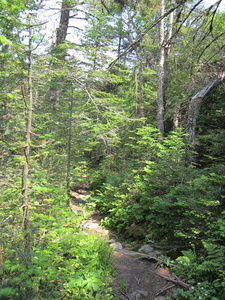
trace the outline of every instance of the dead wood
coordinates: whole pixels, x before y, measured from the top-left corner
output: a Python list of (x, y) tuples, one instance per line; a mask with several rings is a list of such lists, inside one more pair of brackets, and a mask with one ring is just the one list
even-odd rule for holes
[(178, 280), (173, 279), (173, 278), (161, 275), (157, 273), (156, 273), (158, 276), (166, 280), (167, 281), (173, 282), (173, 283), (181, 286), (185, 288), (189, 288), (190, 286), (190, 285), (178, 279)]
[(156, 268), (159, 266), (157, 265), (163, 265), (169, 267), (173, 267), (176, 265), (172, 264), (168, 264), (168, 263), (161, 259), (159, 259), (155, 257), (149, 256), (145, 256), (143, 257), (139, 257), (135, 259), (142, 259), (151, 260), (158, 263), (156, 265), (155, 269)]
[(166, 286), (158, 291), (157, 292), (155, 296), (157, 296), (163, 293), (169, 289), (170, 289), (176, 286), (173, 284), (171, 286), (169, 282)]
[(148, 242), (151, 246), (152, 247), (156, 249), (163, 250), (176, 250), (182, 248), (182, 246), (175, 245), (171, 246), (170, 245), (164, 246), (155, 245), (153, 241), (149, 240)]
[[(153, 273), (166, 280), (174, 283), (175, 284), (179, 285), (185, 288), (189, 288), (190, 286), (190, 285), (182, 281), (176, 276), (176, 279), (174, 279), (170, 277), (164, 276), (160, 274), (154, 272), (150, 270), (148, 271), (152, 273)], [(143, 259), (152, 260), (158, 263), (157, 264), (157, 265), (162, 264), (168, 267), (169, 266), (174, 266), (173, 264), (169, 264), (164, 261), (160, 259), (154, 258), (156, 257), (144, 256), (146, 257), (141, 257), (137, 259)]]
[(221, 83), (222, 83), (225, 77), (225, 72), (220, 72), (216, 78), (212, 80), (199, 91), (198, 93), (191, 97), (189, 101), (187, 117), (188, 117), (186, 128), (186, 132), (188, 133), (188, 141), (191, 145), (195, 144), (195, 137), (197, 120), (199, 113), (200, 106), (202, 101), (209, 93), (214, 88)]
[[(129, 45), (123, 52), (118, 55), (116, 59), (115, 59), (109, 64), (108, 69), (111, 69), (119, 59), (128, 53), (132, 50), (133, 50), (136, 45), (141, 42), (143, 38), (150, 30), (156, 26), (165, 18), (178, 8), (183, 5), (186, 1), (187, 0), (182, 0), (170, 9), (164, 14), (161, 16), (148, 27), (140, 34), (138, 38)], [(199, 1), (202, 2), (202, 0)]]

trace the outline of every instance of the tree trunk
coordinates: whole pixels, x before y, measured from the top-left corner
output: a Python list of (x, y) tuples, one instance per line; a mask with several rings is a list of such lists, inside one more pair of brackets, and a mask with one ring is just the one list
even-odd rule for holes
[(31, 138), (32, 119), (33, 109), (33, 103), (32, 80), (32, 37), (33, 25), (29, 25), (29, 33), (28, 66), (28, 95), (29, 99), (27, 124), (26, 133), (25, 146), (24, 150), (25, 162), (23, 167), (22, 182), (23, 210), (23, 222), (22, 226), (24, 231), (24, 243), (25, 241), (24, 248), (25, 252), (28, 253), (30, 252), (31, 242), (30, 234), (29, 229), (30, 218), (29, 217), (29, 208), (28, 189), (28, 185), (29, 163), (30, 146)]
[(70, 197), (70, 186), (71, 168), (71, 150), (72, 132), (72, 119), (73, 101), (73, 97), (71, 97), (69, 104), (68, 111), (69, 109), (69, 113), (68, 130), (68, 134), (67, 151), (67, 180), (66, 178), (67, 185), (67, 189), (68, 197)]
[[(62, 0), (61, 9), (60, 21), (59, 26), (56, 30), (56, 38), (53, 44), (52, 50), (52, 54), (57, 58), (56, 64), (55, 62), (52, 63), (53, 67), (61, 68), (62, 67), (60, 63), (60, 61), (64, 61), (66, 54), (66, 50), (58, 48), (60, 47), (57, 47), (65, 42), (68, 29), (69, 22), (70, 8), (70, 0)], [(59, 96), (59, 82), (61, 78), (56, 77), (52, 79), (52, 87), (50, 87), (50, 97), (49, 95), (50, 102), (54, 110), (58, 102)]]
[[(173, 31), (174, 15), (174, 11), (172, 11), (169, 16), (169, 20), (167, 34), (167, 41), (165, 46), (166, 48), (166, 56), (168, 57), (169, 53), (170, 55), (171, 47), (171, 40), (173, 35)], [(171, 5), (173, 6), (175, 4), (175, 0), (171, 0)]]
[(66, 39), (67, 32), (69, 23), (70, 7), (70, 1), (66, 0), (64, 0), (62, 1), (61, 12), (60, 21), (59, 26), (56, 31), (56, 46), (62, 44)]
[[(164, 25), (164, 20), (163, 18), (160, 22), (159, 31), (160, 52), (159, 64), (158, 75), (158, 83), (157, 104), (157, 125), (160, 133), (163, 138), (164, 135), (164, 109), (165, 105), (164, 100), (164, 90), (165, 70), (165, 55), (164, 38), (165, 34)], [(164, 15), (165, 11), (165, 4), (164, 0), (160, 0), (160, 17)]]
[(195, 138), (197, 120), (201, 103), (203, 99), (212, 89), (223, 81), (225, 77), (225, 72), (223, 72), (218, 75), (218, 77), (212, 80), (205, 86), (196, 94), (192, 97), (190, 98), (188, 106), (187, 120), (186, 131), (188, 134), (188, 140), (189, 144), (193, 146), (196, 142), (196, 136)]

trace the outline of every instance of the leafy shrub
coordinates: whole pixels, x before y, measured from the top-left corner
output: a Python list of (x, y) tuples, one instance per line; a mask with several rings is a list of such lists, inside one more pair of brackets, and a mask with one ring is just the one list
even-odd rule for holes
[(198, 282), (196, 286), (192, 286), (186, 290), (180, 289), (178, 289), (176, 293), (172, 296), (171, 300), (173, 299), (176, 300), (176, 299), (183, 300), (218, 300), (221, 298), (217, 298), (216, 295), (216, 291), (212, 286), (210, 282), (206, 281), (202, 282)]
[[(107, 243), (99, 237), (95, 235), (80, 232), (78, 227), (82, 217), (73, 213), (65, 203), (66, 191), (61, 188), (46, 185), (42, 190), (43, 197), (39, 196), (31, 200), (30, 209), (30, 218), (31, 224), (29, 233), (31, 238), (31, 249), (24, 248), (24, 232), (19, 229), (22, 222), (22, 216), (21, 211), (15, 209), (18, 198), (18, 193), (14, 195), (14, 199), (11, 198), (12, 208), (9, 204), (3, 218), (0, 230), (1, 231), (0, 246), (0, 285), (1, 287), (0, 298), (17, 300), (28, 299), (58, 299), (62, 298), (67, 299), (111, 299), (110, 288), (111, 275), (113, 270), (111, 263), (111, 251)], [(39, 194), (39, 189), (37, 185), (30, 192)], [(2, 197), (6, 197), (7, 191)]]
[(154, 239), (163, 244), (174, 243), (185, 248), (174, 271), (191, 284), (191, 288), (187, 290), (179, 290), (173, 299), (209, 299), (220, 300), (224, 299), (225, 283), (224, 279), (225, 255), (224, 233), (225, 225), (225, 201), (225, 169), (223, 165), (213, 165), (205, 169), (198, 169), (186, 163), (186, 146), (185, 137), (180, 130), (172, 133), (161, 142), (155, 131), (145, 126), (132, 133), (130, 143), (126, 145), (131, 150), (129, 158), (131, 162), (123, 172), (127, 176), (121, 176), (121, 171), (105, 178), (105, 182), (101, 186), (95, 198), (97, 206), (106, 216), (103, 223), (128, 236), (141, 239), (148, 238)]
[[(175, 272), (186, 279), (191, 285), (191, 286), (188, 290), (178, 289), (176, 294), (171, 299), (185, 299), (189, 300), (206, 299), (213, 299), (215, 300), (224, 299), (225, 293), (224, 267), (225, 263), (224, 255), (225, 249), (224, 245), (223, 247), (211, 244), (205, 244), (203, 249), (196, 254), (195, 252), (190, 250), (182, 251), (182, 256), (177, 258), (178, 262), (177, 266), (175, 268)], [(202, 281), (203, 278), (208, 280)]]

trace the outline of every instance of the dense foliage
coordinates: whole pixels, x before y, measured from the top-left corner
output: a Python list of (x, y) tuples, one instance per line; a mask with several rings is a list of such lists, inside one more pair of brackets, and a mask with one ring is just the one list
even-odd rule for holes
[[(224, 12), (217, 9), (220, 2), (207, 8), (199, 5), (203, 1), (165, 1), (165, 42), (160, 44), (158, 31), (159, 19), (159, 1), (63, 0), (60, 8), (57, 3), (54, 10), (48, 8), (48, 1), (18, 1), (3, 0), (0, 5), (0, 106), (1, 161), (0, 272), (0, 299), (112, 299), (109, 286), (112, 272), (109, 246), (97, 236), (83, 234), (79, 228), (79, 222), (84, 216), (71, 212), (68, 204), (69, 190), (75, 181), (81, 181), (88, 176), (90, 183), (91, 204), (96, 206), (105, 216), (103, 224), (125, 234), (131, 239), (152, 240), (162, 245), (174, 245), (178, 251), (172, 255), (179, 260), (174, 271), (192, 285), (190, 289), (178, 291), (174, 299), (198, 299), (223, 300), (225, 295), (224, 269), (225, 189), (225, 175), (224, 68)], [(165, 56), (163, 88), (164, 111), (164, 135), (157, 127), (159, 72), (160, 50), (163, 46)], [(201, 89), (218, 78), (218, 83), (192, 108), (190, 103)], [(50, 20), (56, 22), (55, 12), (59, 18), (57, 28), (53, 30)], [(189, 136), (191, 127), (194, 138), (190, 144)]]
[(56, 187), (47, 185), (45, 178), (41, 179), (40, 184), (36, 183), (33, 187), (33, 192), (37, 195), (32, 197), (32, 202), (30, 206), (32, 242), (32, 251), (24, 247), (23, 231), (21, 229), (22, 220), (21, 215), (21, 209), (17, 204), (20, 197), (18, 189), (15, 183), (7, 188), (1, 196), (2, 205), (1, 212), (1, 217), (8, 216), (1, 219), (1, 266), (0, 270), (1, 282), (0, 299), (58, 299), (62, 298), (69, 299), (92, 299), (95, 297), (98, 299), (111, 299), (109, 286), (112, 269), (110, 261), (110, 250), (104, 240), (92, 234), (86, 234), (79, 231), (79, 222), (84, 216), (75, 215), (67, 206), (65, 200), (66, 190), (61, 186)]
[[(114, 228), (119, 232), (133, 239), (152, 240), (163, 245), (174, 245), (176, 252), (171, 254), (172, 259), (177, 258), (179, 262), (175, 270), (179, 275), (193, 285), (198, 283), (200, 289), (204, 286), (204, 294), (196, 289), (189, 292), (180, 292), (179, 299), (196, 299), (200, 296), (204, 299), (224, 299), (224, 273), (223, 269), (224, 263), (224, 207), (225, 185), (225, 169), (223, 164), (215, 164), (199, 169), (195, 166), (188, 165), (186, 159), (187, 146), (182, 131), (173, 132), (161, 142), (156, 138), (156, 130), (148, 127), (143, 127), (137, 130), (137, 140), (132, 137), (132, 143), (128, 143), (127, 147), (135, 149), (134, 153), (138, 155), (138, 158), (130, 156), (128, 160), (129, 164), (124, 170), (108, 172), (102, 162), (101, 169), (93, 173), (92, 183), (95, 188), (95, 200), (98, 208), (106, 215), (103, 224)], [(176, 295), (174, 299), (178, 299), (178, 295)]]

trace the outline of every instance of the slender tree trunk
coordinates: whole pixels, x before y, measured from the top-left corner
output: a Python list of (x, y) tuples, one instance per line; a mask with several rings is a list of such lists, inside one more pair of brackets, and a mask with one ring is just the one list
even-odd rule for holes
[[(168, 32), (167, 36), (166, 51), (166, 56), (168, 57), (170, 53), (171, 49), (171, 40), (173, 35), (173, 31), (174, 15), (174, 11), (172, 11), (169, 16), (169, 20), (167, 32)], [(173, 6), (175, 4), (175, 0), (171, 0), (171, 5)]]
[(138, 113), (139, 99), (138, 95), (139, 89), (138, 77), (137, 70), (135, 70), (135, 98), (134, 96), (135, 102), (135, 114), (136, 118), (138, 117)]
[[(164, 41), (165, 35), (164, 24), (164, 20), (163, 18), (160, 22), (159, 31), (160, 52), (159, 64), (158, 75), (158, 83), (157, 104), (157, 125), (159, 130), (162, 137), (164, 136), (164, 109), (165, 105), (164, 96), (164, 91), (165, 71), (165, 52)], [(165, 4), (164, 0), (160, 0), (160, 16), (163, 16), (165, 12)]]
[[(165, 85), (168, 86), (169, 74), (169, 60), (171, 49), (171, 42), (173, 35), (174, 17), (175, 12), (173, 11), (172, 11), (169, 16), (169, 19), (167, 31), (167, 40), (165, 46)], [(179, 127), (178, 123), (179, 121), (179, 108), (176, 108), (174, 114), (173, 123), (173, 127), (174, 129)], [(172, 7), (176, 2), (175, 1), (175, 0), (171, 0), (170, 2)], [(165, 97), (166, 99), (166, 96)]]
[(32, 35), (33, 27), (31, 24), (29, 27), (29, 34), (28, 67), (28, 96), (29, 100), (28, 111), (28, 115), (26, 133), (25, 146), (24, 150), (25, 162), (23, 167), (22, 182), (23, 210), (23, 224), (22, 224), (25, 235), (24, 237), (25, 239), (25, 252), (30, 252), (31, 242), (29, 227), (30, 222), (29, 211), (28, 187), (29, 162), (30, 149), (31, 135), (32, 121), (33, 107), (33, 103), (32, 80)]
[(181, 125), (182, 116), (181, 111), (181, 104), (178, 104), (176, 108), (175, 109), (173, 117), (173, 128), (174, 130), (180, 127)]
[[(3, 116), (8, 114), (8, 100), (6, 96), (4, 97), (1, 96), (1, 100), (2, 102), (0, 114), (1, 121), (0, 125), (4, 131), (5, 130), (6, 130), (9, 125), (9, 118), (7, 121), (7, 117), (5, 120)], [(1, 53), (2, 57), (0, 63), (0, 67), (2, 74), (3, 74), (6, 69), (7, 63), (7, 61), (6, 56), (9, 51), (9, 45), (2, 45)], [(7, 82), (6, 78), (2, 76), (0, 79), (1, 90), (4, 91), (7, 86)]]
[(72, 96), (69, 105), (69, 114), (68, 131), (68, 137), (67, 154), (67, 180), (66, 178), (67, 186), (67, 191), (69, 197), (70, 195), (70, 186), (71, 168), (71, 149), (72, 131), (72, 118), (73, 102), (73, 98)]
[[(53, 45), (52, 50), (52, 54), (57, 58), (57, 62), (55, 64), (53, 61), (53, 67), (56, 67), (61, 68), (62, 66), (61, 61), (62, 63), (65, 59), (66, 54), (66, 50), (62, 49), (61, 50), (58, 46), (64, 43), (66, 39), (68, 28), (69, 23), (70, 7), (71, 7), (70, 0), (62, 0), (61, 9), (60, 21), (59, 26), (56, 31), (56, 38)], [(58, 102), (60, 89), (59, 88), (59, 81), (61, 81), (61, 78), (56, 77), (52, 79), (52, 86), (50, 89), (50, 97), (49, 95), (50, 102), (53, 108), (54, 110)]]

